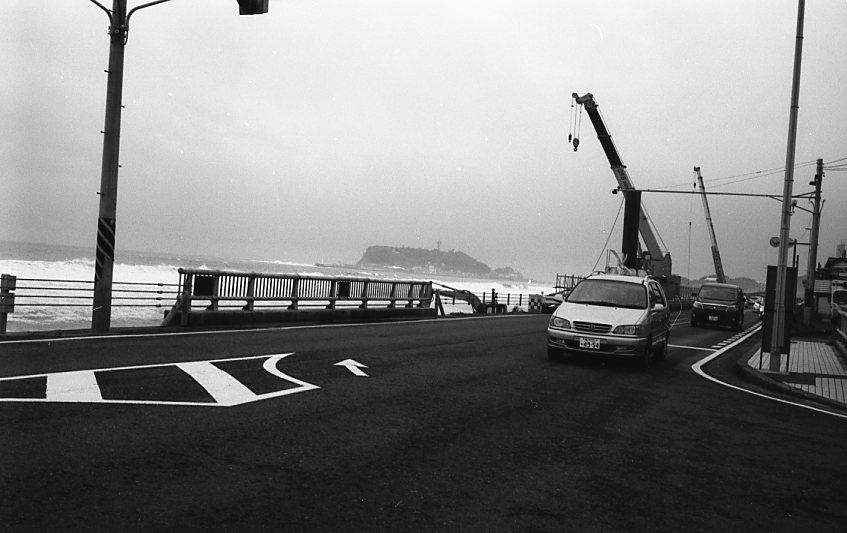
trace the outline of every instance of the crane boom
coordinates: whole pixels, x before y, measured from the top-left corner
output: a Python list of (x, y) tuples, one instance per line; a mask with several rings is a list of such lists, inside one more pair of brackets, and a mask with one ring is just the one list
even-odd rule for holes
[[(585, 109), (597, 134), (598, 139), (611, 167), (620, 189), (624, 191), (635, 189), (625, 165), (622, 161), (616, 147), (601, 115), (592, 93), (587, 93), (581, 96), (576, 93), (572, 93), (574, 101)], [(651, 264), (653, 273), (658, 276), (671, 276), (671, 259), (670, 254), (660, 248), (658, 240), (651, 227), (646, 211), (642, 204), (638, 230), (647, 251), (649, 251), (652, 259)], [(574, 143), (575, 152), (579, 143), (577, 138)]]
[(725, 276), (713, 226), (712, 220), (708, 203), (706, 193), (702, 176), (700, 172), (700, 167), (695, 166), (694, 170), (699, 186), (701, 194), (711, 243), (711, 250), (715, 267), (716, 281), (719, 283), (726, 283), (726, 276)]

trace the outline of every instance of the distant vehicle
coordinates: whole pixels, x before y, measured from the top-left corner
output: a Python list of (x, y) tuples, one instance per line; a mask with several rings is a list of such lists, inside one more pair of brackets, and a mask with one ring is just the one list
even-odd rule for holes
[(546, 295), (542, 295), (542, 299), (541, 303), (542, 307), (542, 311), (546, 313), (553, 313), (564, 300), (564, 296), (567, 291), (559, 291)]
[(548, 357), (552, 360), (558, 360), (567, 352), (600, 355), (610, 355), (637, 358), (643, 368), (647, 368), (653, 355), (662, 360), (666, 357), (670, 330), (669, 308), (665, 294), (659, 282), (649, 277), (599, 274), (591, 276), (581, 281), (566, 295), (562, 304), (556, 310), (548, 323)]
[(762, 319), (764, 314), (765, 302), (764, 297), (756, 296), (751, 298), (753, 302), (753, 312), (757, 315), (758, 319)]
[(742, 329), (744, 320), (744, 295), (742, 289), (737, 285), (722, 283), (705, 283), (700, 288), (694, 300), (691, 312), (690, 324), (693, 328), (703, 324), (728, 325), (738, 330)]

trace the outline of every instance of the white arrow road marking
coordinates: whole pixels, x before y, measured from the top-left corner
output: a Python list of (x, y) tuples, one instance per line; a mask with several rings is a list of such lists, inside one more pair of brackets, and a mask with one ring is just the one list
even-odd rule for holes
[(49, 401), (62, 402), (98, 402), (102, 401), (100, 389), (93, 371), (74, 371), (51, 374), (47, 375), (46, 390), (46, 399)]
[(362, 377), (368, 377), (368, 375), (359, 368), (368, 368), (367, 366), (357, 362), (351, 359), (348, 359), (334, 364), (334, 366), (341, 366), (345, 367), (353, 373), (354, 375)]

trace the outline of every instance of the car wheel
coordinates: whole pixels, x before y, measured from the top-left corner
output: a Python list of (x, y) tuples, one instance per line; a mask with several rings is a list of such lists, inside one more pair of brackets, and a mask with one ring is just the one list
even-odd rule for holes
[(743, 324), (744, 320), (743, 315), (738, 318), (734, 327), (735, 330), (739, 331), (743, 329)]
[(697, 327), (697, 321), (693, 318), (691, 318), (690, 322), (690, 326), (693, 327)]
[(669, 332), (665, 335), (665, 339), (660, 348), (660, 349), (656, 355), (656, 358), (661, 361), (666, 360), (669, 340)]
[(646, 345), (639, 361), (639, 365), (642, 370), (646, 370), (649, 369), (650, 362), (653, 351), (652, 344), (652, 338), (648, 338)]
[(547, 351), (549, 361), (558, 362), (563, 359), (563, 354), (562, 350), (554, 347), (548, 346)]

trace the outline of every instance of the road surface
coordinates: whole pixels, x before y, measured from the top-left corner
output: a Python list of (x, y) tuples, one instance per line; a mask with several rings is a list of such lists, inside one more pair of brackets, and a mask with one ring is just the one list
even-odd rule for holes
[[(727, 329), (691, 329), (684, 314), (674, 327), (667, 361), (654, 361), (648, 372), (622, 361), (574, 359), (555, 364), (547, 361), (544, 314), (361, 325), (343, 325), (154, 336), (55, 339), (49, 342), (0, 344), (0, 517), (5, 531), (45, 530), (524, 531), (605, 530), (841, 530), (847, 522), (846, 420), (753, 396), (720, 386), (697, 375), (691, 366), (741, 334)], [(747, 387), (734, 373), (734, 361), (755, 348), (755, 336), (708, 366), (707, 370)]]

